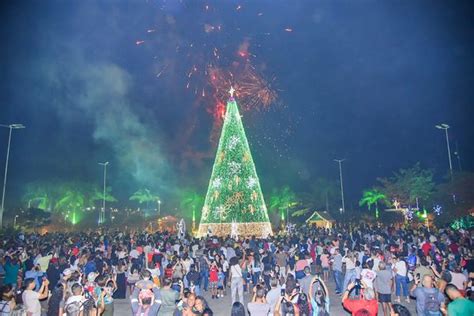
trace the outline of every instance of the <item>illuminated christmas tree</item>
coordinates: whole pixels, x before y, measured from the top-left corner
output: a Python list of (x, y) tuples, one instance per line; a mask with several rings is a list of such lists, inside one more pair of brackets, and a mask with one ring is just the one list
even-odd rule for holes
[(222, 236), (230, 235), (232, 230), (237, 230), (239, 236), (253, 236), (264, 237), (272, 234), (271, 225), (269, 221), (267, 210), (256, 171), (236, 102), (233, 96), (234, 89), (230, 89), (231, 96), (227, 103), (227, 108), (216, 156), (204, 205), (202, 211), (202, 215), (198, 233), (199, 236), (204, 236), (209, 233), (213, 235)]

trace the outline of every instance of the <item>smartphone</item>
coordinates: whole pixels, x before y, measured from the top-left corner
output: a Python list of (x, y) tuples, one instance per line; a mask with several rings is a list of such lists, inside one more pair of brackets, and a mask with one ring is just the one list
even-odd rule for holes
[(359, 288), (360, 290), (361, 286), (361, 283), (359, 279), (356, 279), (355, 282), (355, 288)]
[(282, 297), (285, 296), (285, 290), (286, 289), (282, 288), (280, 294)]
[(416, 276), (417, 279), (419, 280), (421, 276), (420, 273), (417, 273)]

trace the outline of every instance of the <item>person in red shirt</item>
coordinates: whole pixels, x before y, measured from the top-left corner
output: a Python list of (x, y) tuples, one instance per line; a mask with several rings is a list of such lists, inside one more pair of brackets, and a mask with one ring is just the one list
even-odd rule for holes
[(372, 288), (366, 287), (363, 289), (361, 297), (357, 299), (349, 299), (350, 292), (354, 289), (356, 285), (352, 281), (349, 285), (342, 298), (342, 303), (345, 309), (349, 311), (354, 316), (362, 316), (360, 315), (369, 316), (376, 316), (378, 312), (378, 303), (375, 297), (375, 294)]
[(168, 264), (165, 269), (165, 278), (171, 279), (173, 274), (173, 268), (171, 264)]
[(209, 272), (209, 279), (211, 291), (212, 299), (217, 298), (217, 294), (218, 276), (219, 270), (215, 261), (212, 261), (211, 266)]
[(459, 253), (459, 246), (456, 242), (452, 242), (449, 246), (450, 251), (455, 255), (458, 255)]
[(421, 247), (422, 250), (425, 256), (428, 256), (430, 251), (431, 251), (432, 246), (431, 245), (428, 239), (426, 239), (424, 244)]

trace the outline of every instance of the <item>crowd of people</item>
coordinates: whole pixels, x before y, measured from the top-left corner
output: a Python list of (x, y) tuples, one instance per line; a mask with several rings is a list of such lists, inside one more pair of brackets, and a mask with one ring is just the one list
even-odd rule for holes
[[(63, 316), (114, 315), (114, 300), (130, 300), (130, 314), (139, 316), (168, 315), (231, 315), (235, 316), (284, 315), (336, 315), (335, 311), (337, 304), (353, 315), (410, 315), (410, 300), (416, 300), (416, 315), (474, 315), (474, 262), (473, 257), (474, 231), (455, 231), (449, 228), (430, 231), (424, 228), (415, 229), (390, 226), (348, 226), (340, 225), (330, 229), (304, 226), (291, 233), (283, 233), (263, 239), (253, 237), (236, 239), (211, 236), (201, 239), (164, 232), (148, 233), (109, 231), (105, 230), (83, 233), (16, 234), (0, 236), (0, 266), (1, 286), (0, 315)], [(232, 302), (227, 311), (212, 312), (211, 305), (225, 297)]]

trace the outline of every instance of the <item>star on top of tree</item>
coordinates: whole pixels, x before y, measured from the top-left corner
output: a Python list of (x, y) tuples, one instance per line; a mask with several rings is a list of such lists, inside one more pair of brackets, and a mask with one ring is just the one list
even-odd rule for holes
[(231, 99), (232, 98), (233, 98), (235, 90), (233, 87), (232, 85), (229, 91)]

